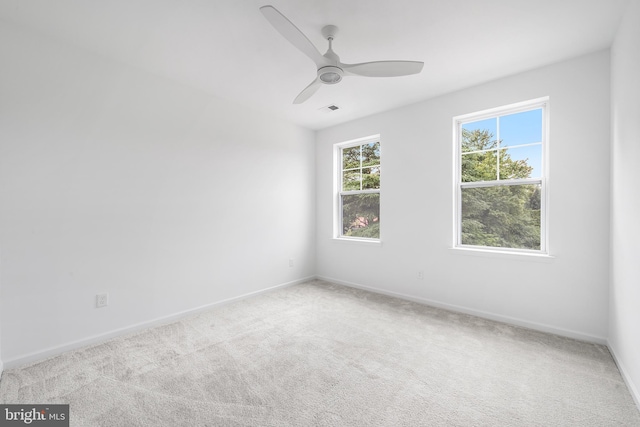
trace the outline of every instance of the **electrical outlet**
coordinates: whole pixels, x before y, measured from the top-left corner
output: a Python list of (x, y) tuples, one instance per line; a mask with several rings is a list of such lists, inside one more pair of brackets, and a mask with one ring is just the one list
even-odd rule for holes
[(424, 271), (420, 270), (421, 271), (418, 271), (417, 275), (417, 279), (422, 280), (424, 279)]
[(291, 257), (289, 260), (289, 267), (293, 267), (294, 265), (294, 261)]
[(108, 304), (108, 294), (106, 293), (102, 293), (104, 294), (97, 294), (96, 297), (96, 308), (106, 307)]

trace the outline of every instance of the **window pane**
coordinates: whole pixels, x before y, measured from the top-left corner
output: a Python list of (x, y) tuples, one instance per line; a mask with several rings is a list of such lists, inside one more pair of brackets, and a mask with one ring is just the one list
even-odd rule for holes
[(370, 168), (362, 168), (362, 189), (380, 189), (380, 167), (374, 167)]
[(380, 196), (377, 192), (373, 194), (364, 194), (342, 195), (342, 215), (343, 235), (346, 236), (372, 238), (379, 238), (380, 232)]
[(493, 181), (497, 179), (497, 163), (496, 150), (479, 153), (462, 154), (461, 159), (461, 182)]
[(372, 166), (380, 164), (380, 145), (379, 141), (374, 143), (366, 144), (362, 146), (362, 150), (363, 166)]
[(501, 146), (511, 146), (525, 144), (542, 142), (542, 109), (528, 111), (500, 117), (500, 134)]
[(530, 146), (517, 147), (501, 150), (500, 163), (500, 179), (539, 178), (542, 176), (542, 144), (538, 144)]
[(343, 165), (343, 169), (360, 168), (360, 145), (355, 147), (347, 148), (343, 149), (342, 153), (343, 155), (343, 159), (342, 163)]
[(468, 123), (462, 124), (462, 129), (461, 152), (468, 152), (491, 149), (496, 147), (496, 140), (495, 140), (497, 125), (497, 119), (494, 118)]
[(360, 170), (354, 171), (343, 171), (343, 180), (342, 187), (343, 191), (357, 190), (361, 190), (360, 183)]
[(541, 186), (537, 184), (526, 184), (462, 189), (461, 223), (461, 244), (466, 245), (539, 250), (541, 237), (540, 226)]

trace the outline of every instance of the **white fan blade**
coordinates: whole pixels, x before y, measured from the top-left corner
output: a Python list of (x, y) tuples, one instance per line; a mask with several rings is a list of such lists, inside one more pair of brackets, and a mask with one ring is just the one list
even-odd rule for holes
[(260, 7), (260, 10), (273, 27), (283, 35), (288, 41), (314, 61), (319, 68), (322, 65), (326, 65), (326, 58), (323, 57), (317, 49), (305, 35), (290, 21), (276, 9), (270, 5)]
[(342, 68), (346, 75), (355, 75), (371, 77), (392, 77), (416, 74), (420, 73), (424, 65), (424, 62), (412, 61), (377, 61), (372, 62), (353, 64), (340, 64), (339, 67)]
[(312, 96), (319, 88), (322, 84), (319, 78), (315, 78), (313, 82), (307, 86), (295, 99), (293, 103), (296, 104), (300, 104), (304, 102)]

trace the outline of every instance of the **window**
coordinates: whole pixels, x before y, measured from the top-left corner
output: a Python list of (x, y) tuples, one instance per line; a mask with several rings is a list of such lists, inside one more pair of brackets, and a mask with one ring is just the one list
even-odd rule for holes
[(340, 238), (367, 239), (380, 239), (380, 185), (381, 167), (380, 144), (379, 135), (335, 145), (336, 169), (336, 204), (337, 208), (335, 217), (336, 231), (335, 235)]
[(547, 253), (546, 222), (546, 188), (545, 181), (547, 109), (547, 98), (454, 118), (455, 134), (455, 247), (478, 248), (543, 253)]

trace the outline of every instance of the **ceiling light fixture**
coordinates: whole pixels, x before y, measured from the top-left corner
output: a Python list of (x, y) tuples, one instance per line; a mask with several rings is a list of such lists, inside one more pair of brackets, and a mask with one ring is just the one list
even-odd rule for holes
[(321, 32), (323, 37), (328, 40), (328, 50), (323, 56), (306, 36), (289, 20), (270, 4), (260, 8), (261, 12), (277, 31), (281, 33), (290, 43), (315, 62), (318, 76), (294, 99), (294, 104), (299, 104), (304, 102), (308, 99), (324, 84), (338, 84), (344, 76), (387, 77), (405, 76), (420, 73), (425, 63), (417, 61), (379, 61), (351, 64), (341, 63), (339, 56), (332, 50), (332, 42), (339, 28), (333, 25), (328, 25), (322, 28)]
[(323, 83), (328, 84), (335, 84), (341, 81), (343, 74), (343, 70), (337, 67), (331, 66), (326, 66), (328, 67), (323, 67), (318, 70), (318, 77)]

